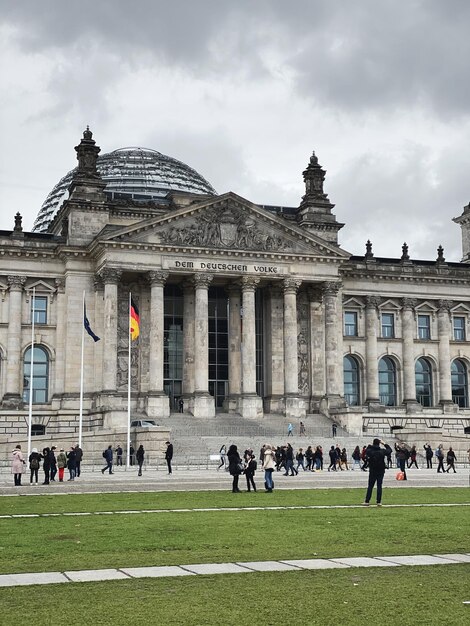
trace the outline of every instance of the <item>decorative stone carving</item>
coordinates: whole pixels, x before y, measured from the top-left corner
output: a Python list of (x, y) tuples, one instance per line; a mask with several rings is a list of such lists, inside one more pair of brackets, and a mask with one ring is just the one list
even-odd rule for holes
[(24, 286), (26, 282), (26, 276), (11, 275), (7, 277), (7, 279), (10, 289), (10, 291), (22, 291)]
[(408, 244), (407, 246), (406, 242), (405, 242), (402, 247), (402, 253), (401, 260), (404, 261), (408, 261), (410, 260)]
[(15, 220), (14, 231), (17, 232), (21, 232), (23, 231), (22, 222), (22, 216), (18, 211), (15, 216)]
[(298, 331), (297, 340), (298, 370), (298, 387), (300, 395), (309, 395), (309, 347), (308, 343), (309, 331), (309, 305), (307, 295), (304, 291), (298, 296), (297, 313), (297, 327)]
[(297, 280), (290, 278), (283, 280), (283, 285), (284, 293), (294, 293), (296, 294), (300, 286), (302, 281), (301, 280)]
[(255, 291), (256, 288), (260, 281), (260, 279), (255, 277), (247, 276), (246, 276), (241, 279), (241, 284), (243, 292), (250, 291)]
[(213, 275), (211, 274), (202, 273), (198, 273), (193, 276), (193, 280), (195, 288), (208, 288), (213, 279)]
[(375, 256), (374, 255), (372, 251), (372, 244), (369, 239), (366, 243), (366, 248), (365, 259), (371, 259)]
[(163, 286), (165, 283), (168, 277), (169, 273), (164, 271), (149, 271), (147, 274), (147, 278), (150, 284), (158, 284)]
[(453, 305), (453, 301), (447, 300), (439, 300), (438, 302), (439, 312), (444, 311), (450, 313), (450, 311)]
[(99, 273), (100, 277), (105, 284), (119, 284), (122, 275), (122, 271), (116, 268), (103, 268)]
[(65, 289), (65, 279), (61, 277), (54, 279), (54, 281), (57, 293), (64, 293)]
[(436, 261), (436, 263), (440, 264), (441, 263), (445, 263), (444, 250), (443, 246), (441, 245), (439, 245), (437, 249), (438, 255)]
[(417, 304), (417, 300), (412, 298), (402, 298), (402, 306), (403, 310), (414, 310)]
[(341, 286), (341, 282), (325, 282), (323, 285), (323, 292), (325, 296), (336, 296), (338, 293)]
[[(118, 296), (118, 314), (117, 345), (117, 369), (116, 386), (118, 391), (127, 391), (128, 387), (128, 366), (129, 344), (129, 298), (127, 290), (120, 290)], [(138, 392), (140, 341), (134, 341), (132, 345), (131, 354), (131, 389)]]
[(195, 218), (195, 222), (183, 227), (172, 227), (168, 230), (161, 233), (162, 241), (167, 244), (171, 244), (202, 247), (249, 250), (282, 251), (292, 249), (291, 243), (279, 235), (272, 234), (257, 227), (255, 220), (240, 208), (228, 206), (224, 209), (218, 208), (206, 209)]
[(377, 296), (366, 296), (365, 300), (366, 302), (366, 308), (372, 309), (376, 309), (380, 306), (381, 298)]

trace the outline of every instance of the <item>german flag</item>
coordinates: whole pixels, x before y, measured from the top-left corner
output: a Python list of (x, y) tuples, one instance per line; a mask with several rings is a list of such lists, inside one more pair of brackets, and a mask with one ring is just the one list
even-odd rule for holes
[(131, 297), (130, 312), (130, 334), (131, 340), (135, 340), (139, 337), (140, 331), (140, 317), (138, 307)]

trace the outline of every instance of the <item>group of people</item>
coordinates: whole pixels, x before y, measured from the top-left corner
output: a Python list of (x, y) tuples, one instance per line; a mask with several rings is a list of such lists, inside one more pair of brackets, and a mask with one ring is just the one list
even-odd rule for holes
[(69, 472), (69, 476), (68, 481), (73, 481), (80, 476), (83, 451), (79, 445), (73, 446), (66, 452), (62, 447), (57, 453), (57, 446), (44, 447), (41, 454), (37, 448), (32, 448), (31, 453), (26, 460), (19, 443), (12, 452), (12, 457), (11, 470), (14, 476), (14, 482), (15, 486), (22, 486), (22, 476), (26, 470), (27, 464), (30, 472), (30, 485), (38, 484), (39, 480), (39, 472), (42, 463), (42, 469), (44, 476), (44, 480), (42, 484), (47, 485), (51, 482), (55, 482), (57, 476), (59, 482), (63, 482), (66, 467)]

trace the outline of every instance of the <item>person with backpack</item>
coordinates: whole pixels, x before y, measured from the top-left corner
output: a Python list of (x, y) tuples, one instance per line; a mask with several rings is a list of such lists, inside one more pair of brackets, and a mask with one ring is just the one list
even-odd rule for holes
[(69, 472), (69, 477), (68, 481), (73, 481), (75, 480), (76, 470), (76, 451), (74, 446), (73, 445), (67, 453), (66, 452), (67, 461), (67, 465)]
[(101, 471), (103, 475), (106, 470), (109, 470), (109, 474), (113, 474), (112, 468), (113, 464), (113, 452), (112, 445), (109, 445), (107, 449), (103, 451), (102, 455), (106, 462), (106, 465)]
[(249, 460), (248, 464), (245, 469), (245, 473), (247, 485), (247, 491), (250, 492), (251, 490), (251, 486), (253, 487), (253, 491), (256, 492), (256, 485), (254, 481), (254, 476), (257, 469), (257, 464), (256, 459), (254, 453)]
[(446, 471), (448, 474), (451, 468), (455, 474), (456, 472), (455, 465), (456, 457), (455, 453), (452, 448), (453, 447), (449, 447), (446, 457), (447, 467)]
[(43, 458), (42, 455), (38, 452), (37, 448), (33, 448), (28, 458), (30, 471), (30, 484), (33, 485), (33, 479), (35, 479), (35, 484), (39, 483), (38, 482), (38, 474), (40, 466), (40, 462)]
[(444, 456), (443, 447), (441, 443), (435, 451), (435, 455), (438, 461), (438, 464), (437, 473), (445, 473), (444, 464)]
[(63, 482), (64, 476), (65, 467), (67, 466), (67, 459), (63, 448), (61, 448), (59, 453), (57, 457), (57, 464), (58, 470), (59, 482)]
[(376, 437), (372, 444), (367, 447), (366, 452), (366, 457), (369, 473), (368, 487), (364, 503), (365, 506), (369, 506), (370, 501), (375, 483), (377, 486), (376, 500), (377, 506), (381, 506), (382, 494), (382, 487), (386, 466), (385, 460), (388, 452), (392, 448)]

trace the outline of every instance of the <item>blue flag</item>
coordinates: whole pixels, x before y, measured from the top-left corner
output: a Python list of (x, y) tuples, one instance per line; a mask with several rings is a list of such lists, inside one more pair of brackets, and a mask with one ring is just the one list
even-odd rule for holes
[(90, 324), (86, 314), (86, 305), (84, 301), (84, 327), (87, 333), (92, 337), (95, 342), (99, 341), (100, 339), (92, 330), (90, 326)]

